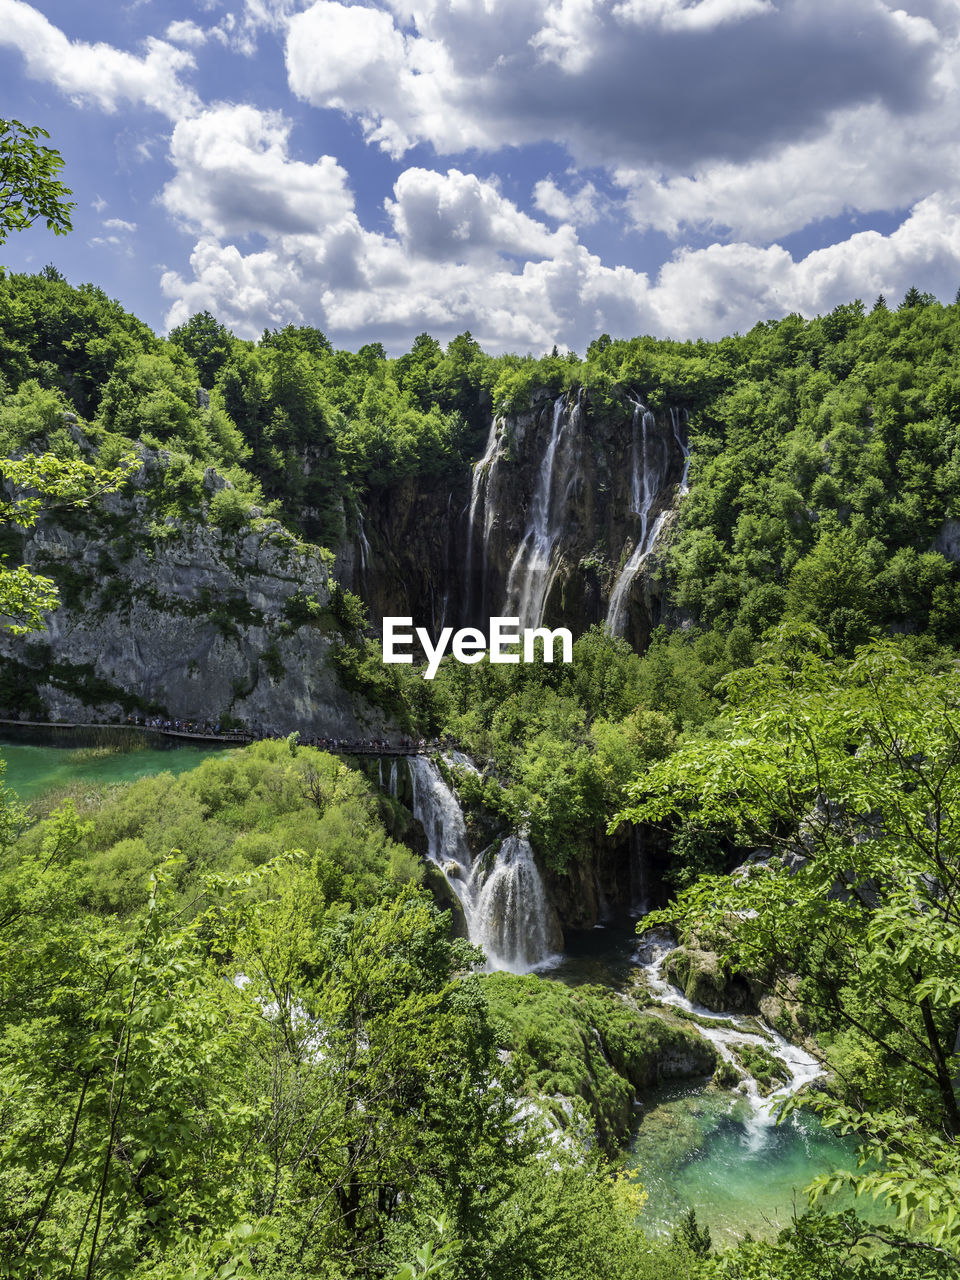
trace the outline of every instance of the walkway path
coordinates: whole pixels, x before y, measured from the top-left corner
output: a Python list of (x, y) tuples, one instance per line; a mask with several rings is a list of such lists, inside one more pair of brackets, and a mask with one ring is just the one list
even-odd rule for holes
[[(268, 738), (283, 738), (282, 734), (256, 734), (249, 732), (225, 730), (219, 733), (205, 726), (201, 728), (173, 727), (176, 722), (150, 723), (78, 723), (0, 719), (0, 727), (79, 730), (90, 730), (100, 728), (137, 731), (187, 742), (202, 742), (241, 745)], [(441, 748), (440, 742), (413, 741), (399, 745), (377, 740), (332, 738), (307, 736), (300, 738), (304, 745), (316, 746), (329, 753), (349, 755), (406, 756), (428, 754)]]

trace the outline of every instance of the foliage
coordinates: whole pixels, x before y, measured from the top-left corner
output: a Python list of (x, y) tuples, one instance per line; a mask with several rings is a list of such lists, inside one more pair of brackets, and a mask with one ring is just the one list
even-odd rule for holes
[[(0, 528), (9, 524), (24, 529), (34, 526), (45, 506), (55, 505), (73, 509), (86, 506), (105, 494), (116, 492), (137, 467), (137, 460), (131, 456), (124, 459), (120, 466), (107, 470), (76, 459), (61, 459), (50, 453), (27, 455), (19, 459), (0, 459), (0, 477), (11, 486), (13, 496), (0, 498)], [(26, 565), (10, 568), (0, 559), (0, 628), (18, 636), (44, 628), (43, 614), (57, 606), (59, 598), (52, 579), (32, 573)]]
[(672, 1025), (656, 1015), (644, 1015), (605, 987), (588, 985), (572, 989), (534, 977), (495, 973), (484, 978), (484, 989), (491, 1013), (500, 1025), (500, 1042), (511, 1054), (510, 1068), (519, 1088), (531, 1096), (539, 1106), (551, 1106), (554, 1124), (564, 1130), (586, 1119), (604, 1149), (615, 1152), (629, 1133), (634, 1121), (633, 1102), (636, 1095), (659, 1082), (664, 1058), (689, 1060), (689, 1075), (708, 1075), (715, 1065), (711, 1048), (686, 1027)]
[(710, 828), (722, 823), (734, 829), (742, 846), (766, 848), (770, 857), (731, 879), (705, 876), (682, 894), (678, 904), (643, 923), (668, 918), (711, 939), (723, 960), (786, 996), (789, 974), (798, 975), (800, 1000), (819, 1029), (826, 1062), (838, 1073), (839, 1091), (817, 1094), (814, 1104), (827, 1124), (858, 1133), (865, 1167), (839, 1180), (889, 1201), (905, 1221), (956, 1252), (960, 1249), (960, 1114), (955, 1084), (960, 926), (957, 909), (960, 790), (960, 678), (954, 669), (929, 674), (889, 642), (864, 648), (851, 660), (830, 662), (826, 638), (816, 630), (784, 628), (764, 649), (757, 664), (729, 678), (727, 714), (712, 737), (689, 737), (669, 759), (653, 766), (631, 787), (633, 802), (620, 816), (636, 821), (670, 822), (681, 816)]
[(40, 126), (28, 126), (17, 120), (0, 118), (0, 245), (11, 231), (25, 230), (40, 218), (58, 236), (72, 230), (71, 213), (76, 204), (65, 199), (71, 192), (58, 178), (64, 162), (59, 152), (40, 143), (37, 139), (50, 137)]

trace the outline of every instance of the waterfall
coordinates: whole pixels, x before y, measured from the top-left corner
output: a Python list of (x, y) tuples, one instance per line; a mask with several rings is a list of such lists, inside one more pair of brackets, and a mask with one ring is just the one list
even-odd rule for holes
[(671, 425), (675, 441), (681, 451), (684, 460), (684, 464), (679, 489), (679, 496), (684, 496), (689, 492), (688, 477), (691, 455), (689, 446), (685, 440), (686, 432), (681, 433), (680, 426), (680, 415), (683, 414), (683, 424), (685, 428), (689, 415), (686, 409), (679, 411), (671, 408), (670, 413)]
[(493, 859), (472, 860), (462, 810), (453, 790), (448, 786), (434, 761), (424, 756), (410, 757), (414, 816), (421, 822), (428, 842), (428, 858), (438, 866), (462, 906), (470, 942), (484, 949), (488, 968), (525, 973), (550, 961), (558, 949), (559, 926), (549, 902), (528, 841), (514, 834), (503, 841)]
[(482, 880), (476, 902), (476, 915), (479, 939), (491, 967), (522, 974), (544, 963), (551, 955), (550, 909), (529, 841), (522, 836), (512, 835), (503, 842), (487, 875)]
[(388, 794), (393, 798), (397, 798), (398, 794), (398, 763), (395, 757), (391, 763), (388, 787)]
[[(633, 465), (632, 488), (635, 512), (640, 518), (640, 531), (634, 550), (618, 576), (608, 603), (606, 626), (611, 635), (621, 635), (626, 630), (627, 606), (635, 578), (656, 545), (660, 533), (669, 513), (669, 508), (665, 507), (650, 524), (652, 506), (663, 497), (663, 485), (668, 469), (666, 451), (658, 437), (649, 430), (656, 425), (653, 414), (636, 397), (633, 418)], [(687, 493), (687, 479), (691, 451), (681, 435), (679, 412), (671, 408), (669, 412), (673, 437), (683, 456), (684, 463), (679, 492), (681, 496)]]
[(509, 570), (504, 615), (520, 617), (520, 628), (542, 625), (544, 609), (556, 572), (552, 556), (563, 528), (563, 520), (571, 490), (577, 477), (575, 440), (582, 421), (582, 387), (571, 411), (567, 414), (568, 398), (565, 393), (555, 401), (550, 435), (543, 455), (529, 509), (526, 528)]
[(741, 1087), (751, 1102), (752, 1118), (748, 1128), (748, 1137), (751, 1147), (758, 1148), (764, 1144), (776, 1119), (777, 1104), (822, 1075), (822, 1067), (809, 1053), (789, 1042), (766, 1024), (759, 1023), (762, 1032), (744, 1030), (746, 1026), (757, 1027), (759, 1020), (727, 1012), (717, 1013), (690, 1001), (661, 973), (667, 957), (677, 947), (657, 932), (652, 932), (650, 938), (639, 950), (648, 957), (642, 967), (648, 986), (661, 1002), (695, 1015), (698, 1019), (698, 1031), (713, 1044), (722, 1059), (742, 1071), (734, 1052), (736, 1046), (760, 1046), (781, 1062), (789, 1075), (788, 1081), (765, 1097), (761, 1097), (755, 1081), (747, 1074)]
[(371, 548), (365, 532), (362, 512), (358, 510), (357, 517), (357, 538), (359, 550), (360, 568), (360, 577), (365, 591), (368, 564), (371, 554)]
[(486, 488), (491, 464), (497, 449), (500, 420), (496, 417), (492, 417), (484, 454), (473, 468), (471, 496), (468, 517), (464, 595), (464, 618), (469, 621), (475, 600), (474, 583), (474, 543), (476, 515), (482, 499), (484, 503), (484, 523), (481, 566), (481, 584), (479, 610), (481, 615), (485, 606), (487, 557), (490, 523), (489, 514), (486, 509)]
[(631, 894), (631, 913), (638, 917), (646, 914), (649, 910), (649, 865), (645, 845), (645, 839), (642, 827), (634, 825), (631, 832), (630, 890)]

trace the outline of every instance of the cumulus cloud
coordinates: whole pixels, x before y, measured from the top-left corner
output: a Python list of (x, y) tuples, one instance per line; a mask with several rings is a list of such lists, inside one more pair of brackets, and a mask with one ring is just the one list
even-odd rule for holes
[[(171, 302), (168, 324), (180, 323), (196, 310), (210, 309), (244, 336), (290, 322), (319, 324), (348, 345), (378, 339), (400, 351), (424, 328), (445, 341), (467, 327), (491, 350), (547, 350), (555, 341), (582, 351), (598, 333), (656, 333), (680, 338), (715, 337), (794, 310), (810, 315), (857, 297), (901, 296), (912, 283), (935, 293), (943, 280), (960, 280), (960, 201), (937, 195), (920, 201), (894, 234), (864, 233), (796, 259), (784, 248), (739, 242), (677, 251), (654, 277), (626, 266), (611, 267), (584, 246), (568, 221), (554, 232), (517, 208), (491, 183), (455, 168), (443, 173), (416, 167), (402, 172), (386, 205), (393, 233), (388, 235), (361, 226), (344, 182), (337, 180), (328, 213), (311, 221), (303, 212), (317, 205), (315, 168), (289, 157), (285, 122), (247, 108), (221, 108), (204, 119), (183, 123), (174, 157), (184, 168), (167, 190), (167, 203), (204, 230), (192, 253), (189, 273), (166, 271), (161, 286)], [(203, 140), (231, 138), (210, 191), (204, 188)], [(245, 252), (225, 238), (257, 230), (266, 238), (265, 247)], [(277, 194), (297, 186), (306, 203), (292, 206)], [(243, 191), (260, 188), (265, 200), (245, 198)], [(550, 204), (555, 192), (541, 188), (541, 203)], [(223, 204), (223, 191), (237, 196)]]
[(0, 45), (18, 49), (23, 56), (26, 73), (33, 79), (48, 81), (78, 103), (91, 103), (108, 112), (115, 112), (124, 104), (143, 105), (176, 120), (198, 108), (198, 100), (192, 90), (183, 83), (182, 75), (196, 67), (191, 53), (156, 38), (146, 39), (143, 58), (104, 43), (92, 44), (71, 40), (34, 7), (21, 0), (0, 0)]
[(493, 184), (451, 168), (446, 175), (420, 168), (409, 168), (401, 174), (394, 186), (395, 200), (386, 200), (385, 205), (401, 242), (410, 254), (437, 260), (455, 261), (502, 253), (534, 258), (553, 256), (567, 237), (562, 233), (553, 233), (502, 196)]
[(657, 166), (671, 174), (710, 160), (742, 161), (823, 129), (835, 111), (877, 101), (900, 113), (924, 106), (939, 53), (938, 30), (927, 17), (893, 10), (880, 0), (783, 0), (777, 6), (764, 0), (407, 0), (394, 0), (390, 11), (371, 5), (318, 0), (287, 22), (286, 58), (291, 89), (306, 101), (358, 117), (368, 138), (398, 156), (416, 141), (428, 141), (442, 154), (552, 139), (563, 144), (581, 161)]
[(585, 182), (579, 190), (571, 194), (562, 190), (550, 177), (536, 182), (534, 189), (534, 204), (542, 212), (551, 218), (578, 226), (588, 226), (598, 221), (606, 209), (607, 203), (601, 196), (592, 182)]
[(165, 32), (165, 38), (173, 43), (194, 47), (198, 47), (204, 44), (208, 37), (208, 32), (191, 20), (178, 20), (170, 23)]
[(137, 230), (137, 224), (118, 218), (111, 218), (104, 220), (103, 225), (107, 230), (118, 231), (131, 233)]
[(172, 136), (169, 153), (177, 174), (164, 188), (161, 199), (168, 211), (189, 226), (218, 237), (315, 232), (343, 218), (354, 208), (345, 170), (331, 156), (321, 156), (313, 165), (291, 158), (288, 153), (290, 125), (279, 113), (262, 111), (250, 106), (220, 105), (177, 123)]
[(796, 262), (780, 245), (761, 248), (747, 244), (714, 245), (699, 251), (683, 250), (662, 268), (658, 282), (658, 315), (665, 330), (676, 332), (699, 325), (706, 336), (719, 336), (764, 316), (779, 316), (794, 311), (811, 316), (859, 296), (870, 302), (880, 292), (892, 299), (901, 297), (911, 285), (935, 293), (945, 279), (960, 279), (960, 201), (934, 195), (918, 203), (904, 223), (888, 237), (871, 230), (813, 252)]
[(930, 79), (929, 91), (934, 107), (927, 111), (894, 115), (879, 101), (835, 112), (825, 129), (815, 137), (795, 139), (773, 153), (738, 163), (724, 161), (703, 164), (688, 174), (666, 175), (656, 167), (619, 167), (613, 176), (626, 192), (626, 212), (637, 230), (658, 229), (677, 236), (690, 227), (757, 240), (769, 240), (801, 229), (813, 221), (842, 214), (906, 208), (936, 189), (960, 192), (960, 180), (956, 168), (956, 120), (960, 114), (960, 69), (955, 42), (947, 42)]

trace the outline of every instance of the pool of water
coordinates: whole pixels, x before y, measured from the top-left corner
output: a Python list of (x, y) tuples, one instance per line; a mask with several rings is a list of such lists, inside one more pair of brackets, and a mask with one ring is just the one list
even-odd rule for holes
[[(641, 1220), (651, 1235), (670, 1235), (680, 1215), (693, 1207), (700, 1225), (709, 1227), (715, 1246), (734, 1244), (748, 1232), (757, 1238), (773, 1238), (809, 1205), (803, 1189), (819, 1174), (856, 1167), (853, 1143), (824, 1129), (815, 1117), (796, 1112), (780, 1124), (757, 1124), (749, 1108), (728, 1094), (689, 1087), (662, 1094), (652, 1100), (637, 1129), (627, 1163), (637, 1170), (648, 1195)], [(857, 1201), (850, 1195), (839, 1195), (822, 1202), (832, 1212), (855, 1205), (860, 1217), (875, 1221), (887, 1215), (871, 1202)]]
[[(748, 1232), (757, 1238), (773, 1238), (809, 1205), (803, 1189), (819, 1174), (856, 1167), (854, 1143), (823, 1128), (815, 1116), (797, 1112), (779, 1125), (742, 1094), (711, 1087), (706, 1080), (674, 1084), (644, 1096), (642, 1113), (627, 1156), (627, 1166), (637, 1169), (648, 1198), (640, 1221), (652, 1235), (670, 1235), (682, 1214), (695, 1208), (699, 1225), (709, 1226), (715, 1246), (733, 1245)], [(567, 935), (565, 954), (540, 976), (575, 986), (595, 982), (623, 992), (643, 980), (645, 958), (633, 927), (622, 925)], [(822, 1202), (831, 1212), (853, 1206), (865, 1220), (882, 1220), (888, 1216), (873, 1204), (844, 1194)]]
[(224, 748), (187, 745), (163, 747), (136, 744), (132, 750), (117, 750), (77, 745), (37, 745), (0, 739), (0, 758), (7, 763), (3, 783), (25, 803), (30, 803), (50, 791), (78, 783), (103, 784), (127, 783), (141, 777), (166, 771), (176, 774), (192, 769), (212, 754), (223, 754)]
[(593, 984), (608, 986), (615, 990), (626, 990), (640, 973), (636, 956), (638, 940), (633, 926), (622, 924), (583, 931), (572, 931), (566, 934), (564, 954), (539, 971), (541, 977), (562, 982), (570, 986)]

